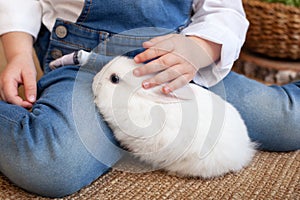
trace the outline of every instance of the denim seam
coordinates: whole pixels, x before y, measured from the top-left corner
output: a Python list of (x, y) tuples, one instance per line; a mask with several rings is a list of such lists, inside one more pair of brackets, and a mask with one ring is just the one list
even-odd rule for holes
[(101, 34), (105, 33), (108, 34), (109, 32), (102, 30), (97, 30), (86, 27), (83, 26), (75, 23), (72, 23), (68, 21), (63, 21), (64, 24), (71, 25), (81, 30), (93, 33)]
[(15, 124), (16, 125), (20, 126), (19, 122), (17, 121), (12, 120), (14, 119), (8, 118), (4, 115), (0, 114), (0, 118), (1, 118), (7, 121), (7, 123)]
[(79, 48), (85, 49), (89, 51), (90, 51), (93, 49), (85, 47), (81, 45), (76, 44), (69, 42), (68, 42), (61, 40), (52, 39), (52, 41), (54, 41), (65, 45), (69, 45), (70, 47)]
[[(75, 48), (80, 48), (85, 49), (89, 51), (93, 50), (91, 49), (93, 48), (88, 48), (81, 45), (80, 45), (73, 43), (62, 40), (59, 40), (52, 38), (52, 41), (60, 43), (64, 45), (68, 45)], [(138, 37), (122, 36), (111, 36), (113, 37), (117, 37), (121, 39), (131, 39), (135, 41), (142, 41), (146, 39), (150, 39), (150, 37)], [(107, 38), (107, 40), (103, 40), (103, 43), (106, 43), (110, 41), (110, 38)], [(132, 44), (134, 45), (129, 45), (127, 46), (131, 46), (133, 47), (137, 45)], [(113, 44), (118, 44), (118, 42), (117, 42)], [(120, 44), (122, 44), (121, 42)]]
[(88, 17), (89, 14), (92, 6), (93, 2), (92, 0), (85, 0), (85, 4), (83, 10), (82, 9), (82, 14), (78, 17), (77, 21), (78, 23), (82, 23), (85, 22)]
[[(100, 36), (104, 35), (104, 38), (109, 38), (108, 36), (115, 38), (127, 39), (144, 40), (149, 38), (153, 38), (153, 36), (135, 36), (127, 35), (120, 33), (113, 33), (108, 31), (102, 30), (97, 30), (86, 27), (84, 27), (78, 24), (69, 22), (67, 21), (63, 21), (64, 24), (71, 25), (80, 30), (85, 31), (91, 33), (95, 33), (100, 35)], [(173, 31), (169, 33), (176, 33), (176, 30), (171, 30)], [(90, 37), (85, 37), (88, 38)], [(180, 25), (179, 27), (181, 27)]]
[(113, 38), (127, 39), (138, 40), (143, 40), (148, 39), (153, 37), (150, 36), (134, 36), (126, 35), (118, 34), (114, 34), (110, 37)]

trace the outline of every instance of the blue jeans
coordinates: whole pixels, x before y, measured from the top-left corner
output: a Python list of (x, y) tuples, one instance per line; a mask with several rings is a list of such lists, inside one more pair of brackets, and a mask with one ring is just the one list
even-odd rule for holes
[[(106, 171), (120, 158), (120, 154), (117, 149), (109, 148), (109, 145), (115, 144), (111, 132), (96, 113), (93, 116), (87, 117), (90, 113), (86, 108), (94, 110), (93, 98), (91, 90), (91, 84), (94, 74), (89, 72), (80, 72), (82, 77), (86, 80), (76, 78), (78, 75), (78, 66), (65, 66), (45, 75), (38, 83), (39, 97), (31, 112), (21, 107), (0, 102), (0, 128), (1, 132), (0, 143), (0, 171), (4, 174), (17, 185), (25, 189), (45, 196), (56, 197), (62, 196), (73, 193), (84, 186), (89, 184)], [(91, 138), (98, 137), (102, 134), (113, 143), (105, 142), (99, 142), (91, 140), (88, 145), (97, 145), (97, 152), (101, 152), (96, 159), (82, 140), (85, 140), (78, 132), (84, 129), (86, 136)], [(97, 120), (98, 126), (92, 127), (90, 118)], [(82, 105), (86, 110), (81, 109), (74, 111), (73, 107), (77, 105)], [(73, 94), (74, 88), (77, 88), (77, 94)], [(77, 121), (80, 115), (80, 122)], [(76, 104), (71, 102), (76, 100)]]
[(300, 149), (300, 81), (282, 86), (267, 86), (244, 76), (231, 72), (223, 81), (209, 89), (218, 94), (231, 103), (238, 109), (247, 126), (250, 138), (258, 143), (261, 149), (271, 151), (290, 151)]

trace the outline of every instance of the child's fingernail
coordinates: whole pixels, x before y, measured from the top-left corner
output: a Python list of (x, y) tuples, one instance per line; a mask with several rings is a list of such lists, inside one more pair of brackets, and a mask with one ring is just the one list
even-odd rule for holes
[(148, 82), (143, 82), (142, 84), (143, 88), (147, 89), (148, 88), (150, 87), (150, 83)]
[(33, 103), (33, 101), (34, 103), (36, 99), (34, 95), (30, 95), (28, 99), (29, 101)]
[(139, 70), (134, 70), (133, 73), (135, 76), (139, 76), (140, 74)]
[(135, 56), (134, 59), (135, 62), (138, 63), (140, 62), (138, 56)]
[(147, 41), (143, 43), (143, 45), (148, 47), (153, 46), (153, 43), (151, 41)]
[(162, 92), (166, 94), (169, 94), (171, 92), (171, 88), (167, 86), (165, 86), (162, 88)]

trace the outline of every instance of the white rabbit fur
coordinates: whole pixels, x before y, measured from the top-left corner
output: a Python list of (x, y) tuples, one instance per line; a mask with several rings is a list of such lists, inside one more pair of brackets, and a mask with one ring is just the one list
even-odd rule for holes
[[(141, 83), (146, 77), (136, 77), (132, 74), (132, 70), (143, 64), (137, 64), (131, 59), (121, 56), (114, 59), (102, 68), (100, 72), (95, 76), (93, 84), (93, 89), (96, 105), (113, 132), (117, 140), (127, 149), (140, 159), (156, 168), (163, 169), (171, 173), (183, 176), (192, 176), (208, 178), (222, 175), (228, 172), (235, 172), (240, 170), (250, 162), (255, 153), (255, 144), (251, 142), (248, 136), (246, 127), (238, 111), (231, 105), (213, 93), (201, 87), (194, 84), (189, 85), (168, 96), (161, 93), (158, 87), (146, 90), (141, 87)], [(110, 80), (112, 75), (116, 75), (120, 78), (118, 83), (114, 83)]]

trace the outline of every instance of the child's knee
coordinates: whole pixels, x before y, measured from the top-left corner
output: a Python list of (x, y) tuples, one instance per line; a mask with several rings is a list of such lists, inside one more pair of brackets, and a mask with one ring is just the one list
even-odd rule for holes
[(235, 98), (229, 98), (230, 102), (238, 109), (247, 126), (250, 138), (259, 143), (261, 149), (271, 151), (290, 151), (300, 149), (300, 115), (297, 109), (299, 109), (296, 105), (292, 105), (280, 92), (275, 92), (271, 93), (267, 90), (263, 90), (259, 92), (254, 90), (243, 95), (235, 96)]
[(48, 152), (43, 154), (39, 154), (34, 152), (27, 154), (28, 159), (19, 159), (8, 167), (2, 170), (4, 174), (17, 185), (29, 192), (48, 197), (61, 197), (75, 193), (83, 187), (89, 184), (109, 169), (109, 168), (98, 161), (87, 152), (84, 148), (80, 149), (75, 149), (61, 148), (57, 153)]
[(284, 120), (283, 118), (282, 121), (273, 122), (274, 126), (269, 127), (269, 129), (265, 129), (265, 131), (260, 134), (265, 135), (265, 139), (262, 141), (262, 145), (261, 146), (263, 150), (274, 151), (292, 151), (300, 149), (300, 126), (294, 118), (290, 116), (283, 116)]
[(282, 112), (282, 110), (272, 107), (272, 104), (258, 104), (249, 104), (241, 107), (237, 106), (237, 107), (241, 114), (242, 118), (243, 118), (248, 129), (248, 133), (250, 138), (258, 143), (261, 149), (271, 151), (291, 151), (295, 150), (300, 149), (300, 118), (294, 115), (299, 115), (299, 112), (292, 111)]
[(36, 116), (34, 119), (27, 116), (22, 120), (22, 126), (16, 125), (19, 129), (16, 128), (15, 132), (7, 135), (6, 142), (1, 147), (1, 152), (6, 152), (1, 155), (0, 162), (0, 168), (1, 172), (17, 185), (28, 191), (42, 196), (53, 197), (62, 197), (74, 193), (94, 180), (107, 170), (108, 168), (95, 159), (87, 150), (81, 141), (75, 130), (71, 128), (67, 125), (56, 127), (57, 124), (47, 121), (47, 118), (40, 118)]

